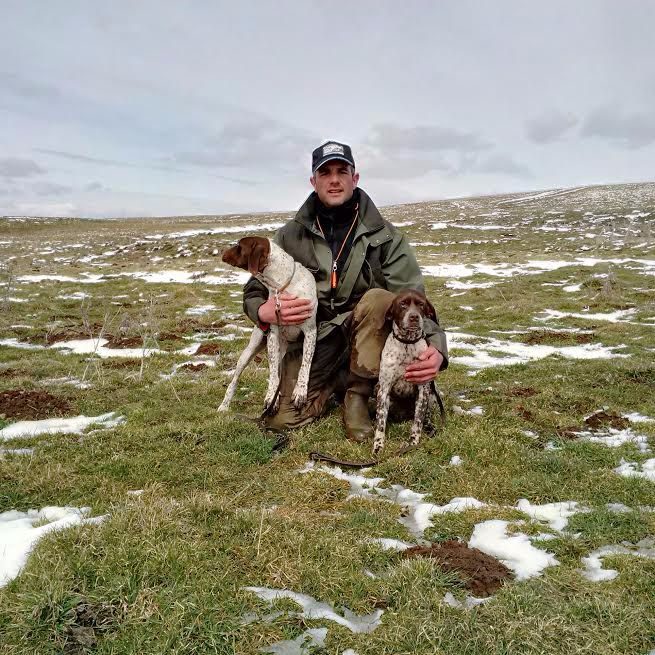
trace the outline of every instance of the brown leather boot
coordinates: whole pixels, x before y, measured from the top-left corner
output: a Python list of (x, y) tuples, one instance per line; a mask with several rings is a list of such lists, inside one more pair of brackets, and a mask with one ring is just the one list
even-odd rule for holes
[(373, 391), (374, 381), (359, 376), (350, 372), (343, 407), (343, 419), (348, 439), (355, 442), (364, 442), (373, 438), (374, 430), (369, 414), (368, 401)]

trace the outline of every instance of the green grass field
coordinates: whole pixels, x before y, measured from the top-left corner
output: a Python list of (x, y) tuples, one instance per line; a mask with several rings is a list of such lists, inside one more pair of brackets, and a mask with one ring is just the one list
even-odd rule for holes
[[(409, 510), (377, 498), (348, 498), (349, 483), (318, 471), (300, 474), (312, 450), (324, 451), (345, 459), (369, 458), (369, 447), (346, 442), (338, 406), (315, 424), (294, 432), (287, 448), (274, 451), (275, 439), (244, 419), (216, 412), (232, 369), (250, 334), (241, 310), (241, 284), (220, 261), (220, 251), (246, 233), (270, 235), (290, 214), (124, 220), (0, 219), (0, 430), (20, 420), (115, 414), (126, 420), (115, 428), (0, 440), (0, 513), (56, 506), (91, 507), (90, 516), (106, 515), (103, 522), (52, 532), (37, 543), (21, 573), (0, 589), (0, 653), (99, 653), (252, 653), (280, 641), (297, 639), (309, 628), (328, 628), (324, 645), (286, 651), (340, 654), (350, 648), (360, 655), (445, 654), (562, 654), (645, 655), (655, 648), (655, 556), (611, 555), (602, 564), (619, 572), (611, 581), (592, 581), (581, 575), (581, 559), (600, 546), (634, 544), (655, 535), (655, 479), (615, 473), (623, 460), (646, 472), (655, 442), (655, 422), (629, 421), (624, 414), (655, 418), (655, 184), (586, 188), (557, 193), (486, 197), (383, 208), (382, 213), (408, 235), (426, 272), (425, 283), (451, 341), (452, 366), (438, 379), (449, 411), (447, 424), (404, 457), (390, 456), (408, 437), (409, 423), (390, 425), (384, 460), (366, 475), (428, 495), (424, 501), (442, 506), (457, 497), (475, 497), (486, 506), (432, 517), (425, 539), (469, 541), (477, 523), (494, 519), (510, 520), (509, 532), (531, 536), (550, 531), (553, 539), (531, 543), (559, 561), (533, 578), (506, 582), (489, 602), (466, 611), (443, 603), (447, 592), (464, 601), (464, 579), (429, 559), (409, 559), (369, 541), (374, 538), (416, 539), (398, 520)], [(359, 634), (334, 621), (299, 616), (300, 607), (288, 598), (269, 605), (244, 587), (287, 589), (331, 604), (339, 615), (382, 613), (379, 627)], [(266, 360), (247, 368), (231, 409), (254, 417), (260, 412), (266, 385)], [(588, 511), (573, 514), (564, 530), (554, 530), (514, 508), (520, 499), (538, 504), (576, 501)], [(57, 345), (94, 336), (136, 351), (129, 357), (98, 357), (99, 351), (78, 355)], [(628, 442), (615, 447), (592, 441), (627, 432)], [(608, 417), (592, 427), (584, 419), (603, 407)], [(161, 351), (142, 358), (144, 348)]]

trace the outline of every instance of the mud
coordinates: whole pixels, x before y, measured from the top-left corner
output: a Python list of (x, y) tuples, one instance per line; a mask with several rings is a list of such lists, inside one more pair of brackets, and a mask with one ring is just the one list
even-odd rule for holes
[(109, 369), (131, 369), (136, 368), (141, 366), (142, 360), (138, 359), (122, 359), (114, 360), (110, 359), (102, 360), (102, 366)]
[(596, 412), (584, 420), (585, 424), (592, 429), (602, 428), (608, 426), (612, 428), (621, 430), (627, 428), (630, 424), (629, 420), (616, 414), (608, 413), (603, 410)]
[(509, 389), (505, 394), (512, 397), (531, 397), (536, 395), (540, 392), (532, 387), (514, 387), (516, 388)]
[(108, 335), (107, 338), (108, 340), (104, 347), (117, 349), (126, 348), (137, 348), (143, 346), (143, 337), (139, 336), (123, 337), (119, 337)]
[(157, 335), (157, 341), (180, 341), (184, 338), (181, 335), (175, 332), (162, 332)]
[(67, 612), (66, 616), (70, 621), (66, 626), (64, 633), (66, 640), (63, 651), (67, 655), (85, 655), (95, 650), (99, 636), (119, 620), (118, 612), (110, 605), (81, 602)]
[(202, 370), (206, 368), (207, 368), (207, 364), (203, 363), (196, 363), (198, 364), (191, 363), (187, 363), (183, 365), (180, 368), (192, 371), (194, 372)]
[(202, 343), (194, 354), (195, 355), (203, 355), (216, 356), (220, 354), (220, 345), (215, 343)]
[(54, 396), (46, 391), (29, 391), (17, 389), (0, 392), (0, 415), (8, 419), (27, 420), (39, 420), (55, 416), (63, 416), (71, 412), (70, 402), (64, 398)]
[(582, 333), (560, 332), (547, 331), (541, 332), (534, 331), (524, 337), (523, 342), (530, 345), (547, 343), (566, 343), (587, 344), (593, 342), (596, 338), (594, 333)]
[(402, 556), (407, 558), (420, 557), (427, 557), (437, 560), (440, 568), (447, 572), (453, 572), (459, 576), (467, 590), (477, 597), (487, 597), (492, 595), (507, 581), (513, 578), (512, 572), (497, 559), (465, 544), (454, 540), (450, 540), (428, 547), (416, 546), (402, 552)]
[(522, 405), (518, 405), (515, 409), (516, 413), (527, 422), (534, 422), (535, 418), (534, 413), (529, 410)]

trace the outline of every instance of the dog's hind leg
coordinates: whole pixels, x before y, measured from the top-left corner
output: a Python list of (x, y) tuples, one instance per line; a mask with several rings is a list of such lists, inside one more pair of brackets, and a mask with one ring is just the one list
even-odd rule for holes
[(238, 360), (234, 374), (229, 384), (222, 402), (217, 411), (223, 412), (228, 411), (232, 399), (236, 390), (238, 381), (243, 371), (252, 359), (264, 348), (265, 336), (263, 331), (259, 328), (255, 327), (251, 336), (249, 344), (242, 353)]
[(420, 384), (418, 387), (418, 394), (416, 400), (415, 413), (414, 420), (411, 431), (410, 442), (411, 445), (418, 445), (420, 439), (424, 421), (429, 401), (429, 393), (430, 389), (429, 384)]

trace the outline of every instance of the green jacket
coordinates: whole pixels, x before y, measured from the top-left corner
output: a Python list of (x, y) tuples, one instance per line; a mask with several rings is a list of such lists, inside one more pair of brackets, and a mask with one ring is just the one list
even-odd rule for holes
[[(364, 191), (360, 189), (360, 217), (347, 261), (343, 267), (336, 290), (330, 289), (330, 275), (332, 267), (332, 254), (331, 249), (315, 225), (315, 193), (311, 194), (294, 217), (276, 232), (274, 241), (288, 253), (312, 272), (316, 281), (318, 300), (318, 336), (319, 340), (345, 321), (361, 297), (371, 288), (383, 288), (396, 293), (409, 287), (425, 293), (422, 275), (413, 251), (402, 233), (382, 217), (372, 201)], [(268, 289), (255, 278), (251, 278), (244, 287), (244, 311), (254, 323), (258, 323), (258, 310), (268, 297)], [(427, 319), (425, 323), (426, 338), (444, 357), (443, 369), (449, 364), (446, 337), (439, 324)]]

